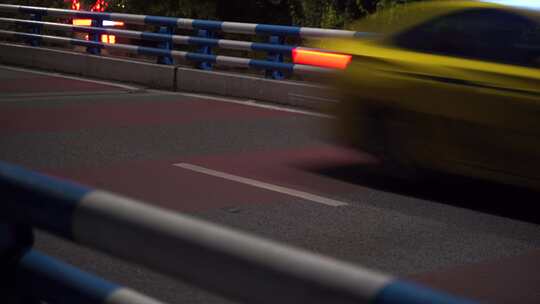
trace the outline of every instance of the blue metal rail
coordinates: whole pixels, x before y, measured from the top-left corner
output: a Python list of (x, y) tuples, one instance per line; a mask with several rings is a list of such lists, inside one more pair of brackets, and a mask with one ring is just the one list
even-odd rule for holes
[(60, 30), (64, 31), (103, 34), (114, 35), (125, 38), (156, 41), (169, 42), (176, 44), (192, 45), (217, 47), (225, 49), (248, 51), (254, 51), (284, 53), (290, 55), (297, 46), (289, 45), (284, 45), (265, 43), (250, 42), (224, 39), (207, 38), (192, 36), (164, 34), (153, 32), (146, 32), (109, 28), (91, 27), (49, 22), (44, 22), (29, 20), (25, 20), (9, 18), (0, 18), (0, 22), (4, 22), (19, 25), (41, 26), (45, 29)]
[(118, 50), (137, 55), (147, 55), (159, 57), (171, 57), (178, 60), (184, 60), (198, 62), (205, 62), (214, 63), (226, 66), (245, 68), (278, 70), (289, 73), (315, 75), (326, 75), (336, 73), (336, 70), (332, 69), (282, 62), (275, 62), (262, 60), (198, 53), (147, 47), (122, 44), (110, 44), (92, 41), (62, 37), (32, 34), (0, 30), (0, 36), (11, 36), (15, 38), (26, 39), (37, 39), (41, 41), (60, 43), (76, 46), (95, 47), (102, 49)]
[(21, 294), (30, 294), (31, 298), (50, 303), (105, 304), (164, 304), (163, 302), (150, 298), (130, 289), (108, 281), (67, 264), (44, 254), (36, 250), (30, 250), (22, 256), (18, 262), (15, 274), (17, 282), (17, 286)]
[[(86, 46), (89, 53), (98, 55), (101, 49), (121, 49), (129, 53), (156, 56), (159, 64), (174, 64), (174, 59), (196, 61), (200, 69), (211, 69), (214, 64), (265, 70), (267, 77), (281, 79), (293, 73), (322, 75), (339, 71), (314, 62), (309, 65), (303, 65), (288, 63), (284, 56), (290, 57), (298, 46), (285, 44), (285, 37), (314, 38), (372, 38), (373, 34), (360, 32), (314, 28), (242, 23), (140, 15), (90, 12), (27, 6), (0, 4), (0, 12), (30, 14), (34, 20), (25, 20), (10, 18), (0, 18), (0, 22), (23, 25), (32, 29), (30, 33), (18, 33), (7, 31), (0, 31), (0, 35), (21, 38), (35, 47), (44, 41), (68, 42), (67, 38), (42, 35), (43, 29), (88, 33), (91, 39), (85, 41), (69, 38), (69, 44)], [(98, 39), (100, 35), (113, 35), (124, 38), (157, 42), (156, 47), (149, 47), (122, 45), (112, 45), (108, 43), (101, 43)], [(119, 21), (130, 24), (159, 26), (158, 32), (136, 31), (103, 27), (103, 20)], [(271, 36), (268, 43), (222, 39), (216, 38), (216, 32)], [(215, 55), (213, 50), (217, 48), (222, 49), (267, 53), (267, 60)], [(92, 19), (92, 26), (87, 27), (53, 22), (42, 22), (44, 16), (64, 18), (81, 18)], [(185, 52), (173, 50), (173, 45), (194, 45), (200, 48), (195, 52)], [(174, 35), (175, 29), (187, 29), (196, 31), (194, 36)]]

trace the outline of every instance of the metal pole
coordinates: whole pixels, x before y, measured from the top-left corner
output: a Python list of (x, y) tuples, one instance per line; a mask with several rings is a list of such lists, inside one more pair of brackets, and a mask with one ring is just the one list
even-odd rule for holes
[(21, 294), (31, 295), (31, 298), (50, 303), (105, 304), (165, 304), (157, 300), (148, 297), (132, 290), (107, 281), (91, 274), (80, 270), (72, 266), (48, 256), (36, 250), (32, 250), (27, 253), (21, 258), (16, 271), (16, 280), (19, 292)]

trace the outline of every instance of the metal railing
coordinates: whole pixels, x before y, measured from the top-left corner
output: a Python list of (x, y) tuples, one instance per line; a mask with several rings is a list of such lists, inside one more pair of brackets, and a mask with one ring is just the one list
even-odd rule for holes
[(33, 228), (42, 229), (71, 241), (147, 267), (245, 303), (394, 303), (437, 303), (452, 304), (473, 302), (400, 280), (386, 274), (278, 243), (185, 215), (163, 210), (135, 200), (36, 173), (11, 164), (0, 162), (0, 191), (3, 201), (0, 207), (0, 268), (12, 270), (2, 272), (3, 276), (17, 277), (16, 290), (38, 300), (50, 303), (159, 303), (158, 301), (90, 275), (31, 249)]
[[(285, 62), (285, 56), (290, 57), (298, 46), (284, 44), (287, 37), (310, 38), (368, 38), (374, 35), (370, 33), (316, 28), (228, 22), (114, 13), (104, 13), (0, 4), (0, 12), (15, 13), (29, 15), (33, 20), (6, 18), (0, 18), (0, 23), (24, 25), (30, 28), (30, 33), (0, 30), (0, 35), (25, 39), (32, 45), (37, 46), (43, 41), (83, 46), (87, 47), (88, 53), (99, 54), (101, 49), (120, 50), (132, 54), (156, 56), (160, 64), (173, 64), (175, 60), (185, 60), (197, 62), (200, 69), (211, 69), (214, 64), (245, 68), (266, 70), (266, 77), (280, 79), (289, 74), (326, 74), (335, 72), (335, 69), (325, 67)], [(122, 44), (114, 44), (99, 42), (99, 36), (103, 34), (108, 34), (131, 39), (159, 42), (156, 47), (151, 47)], [(264, 52), (268, 55), (266, 60), (227, 56), (213, 55), (213, 48), (258, 52)], [(158, 26), (157, 32), (146, 32), (102, 27), (104, 21), (118, 21), (129, 24)], [(267, 43), (242, 41), (216, 38), (216, 33), (228, 33), (269, 36)], [(62, 23), (42, 21), (43, 16), (65, 18), (90, 18), (92, 26), (88, 27)], [(80, 32), (89, 34), (89, 40), (43, 35), (43, 28), (68, 32)], [(175, 44), (199, 46), (199, 50), (195, 52), (172, 50)], [(196, 36), (174, 35), (176, 29), (194, 30)]]

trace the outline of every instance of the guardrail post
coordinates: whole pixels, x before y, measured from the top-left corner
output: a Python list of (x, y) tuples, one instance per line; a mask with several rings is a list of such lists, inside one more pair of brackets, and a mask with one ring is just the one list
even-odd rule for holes
[[(215, 34), (211, 31), (207, 30), (199, 30), (197, 31), (197, 35), (198, 37), (207, 38), (215, 38)], [(212, 55), (212, 47), (210, 46), (200, 46), (197, 52), (199, 53), (208, 55)], [(205, 70), (211, 70), (213, 67), (212, 63), (208, 62), (201, 62), (196, 66), (200, 69)]]
[[(41, 35), (43, 26), (41, 25), (30, 25), (30, 32), (33, 34)], [(28, 38), (27, 43), (32, 46), (39, 46), (41, 43), (41, 39), (37, 38)], [(36, 13), (32, 13), (31, 15), (30, 13), (30, 18), (35, 21), (42, 21), (42, 14)]]
[[(174, 63), (172, 56), (159, 56), (157, 60), (157, 64), (173, 65)], [(169, 35), (173, 35), (174, 33), (174, 28), (169, 26), (160, 26), (158, 33), (163, 34)], [(158, 48), (167, 49), (165, 50), (171, 51), (172, 49), (172, 38), (171, 40), (165, 41), (158, 43)]]
[[(86, 51), (91, 54), (96, 55), (100, 55), (101, 53), (101, 48), (97, 46), (88, 46)], [(97, 33), (89, 33), (88, 37), (89, 41), (100, 42), (101, 34)], [(91, 27), (98, 27), (100, 28), (103, 27), (103, 20), (101, 19), (92, 19)]]
[[(270, 69), (267, 69), (265, 72), (266, 78), (268, 78), (280, 80), (285, 78), (284, 74), (282, 71)], [(267, 61), (282, 63), (284, 60), (284, 55), (281, 53), (269, 52), (268, 54)], [(281, 36), (276, 36), (274, 35), (269, 37), (269, 43), (274, 44), (278, 44), (283, 45), (285, 41), (285, 37)]]
[(33, 246), (33, 234), (32, 229), (28, 226), (19, 225), (0, 222), (0, 302), (13, 303), (30, 303), (34, 302), (33, 300), (23, 296), (18, 290), (20, 290), (16, 283), (16, 278), (17, 268), (20, 258)]

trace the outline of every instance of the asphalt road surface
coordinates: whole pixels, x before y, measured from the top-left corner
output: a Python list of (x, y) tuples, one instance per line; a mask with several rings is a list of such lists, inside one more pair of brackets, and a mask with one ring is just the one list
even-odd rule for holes
[[(540, 217), (535, 210), (540, 194), (517, 188), (459, 177), (441, 175), (427, 181), (413, 183), (378, 175), (372, 157), (361, 152), (350, 150), (333, 143), (330, 130), (331, 118), (318, 114), (217, 97), (147, 90), (126, 85), (89, 81), (4, 67), (0, 67), (0, 158), (32, 169), (136, 198), (173, 211), (186, 213), (268, 238), (397, 275), (448, 291), (492, 303), (540, 303)], [(65, 242), (40, 231), (36, 243), (37, 248), (82, 268), (170, 303), (230, 303), (223, 298), (175, 281), (147, 270)]]

